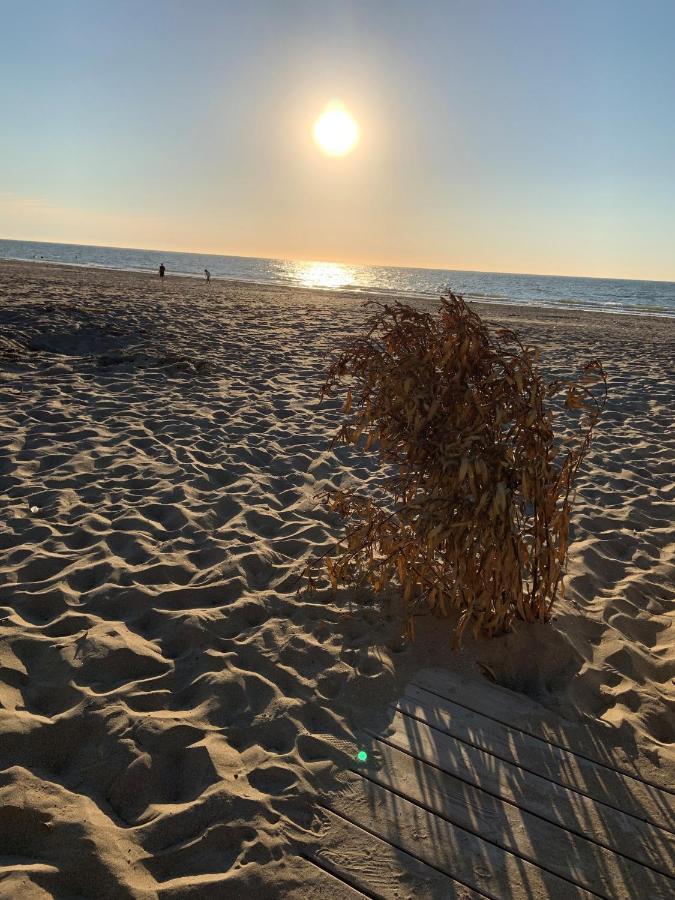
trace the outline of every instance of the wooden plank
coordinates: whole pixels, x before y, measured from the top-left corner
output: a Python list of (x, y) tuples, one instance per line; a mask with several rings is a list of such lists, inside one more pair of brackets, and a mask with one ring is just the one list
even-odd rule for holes
[(283, 889), (283, 896), (289, 900), (305, 900), (310, 897), (317, 900), (362, 900), (369, 895), (362, 892), (338, 877), (331, 872), (307, 859), (300, 857), (293, 860), (292, 869), (294, 877), (299, 878), (301, 882), (297, 887), (285, 887), (282, 882), (279, 887)]
[[(427, 691), (424, 704), (454, 714), (459, 725), (457, 706), (465, 708), (464, 724), (473, 722), (475, 736), (487, 743), (481, 748), (492, 752), (487, 741), (502, 735), (501, 747), (511, 745), (514, 761), (531, 759), (537, 763), (537, 771), (593, 798), (670, 831), (675, 830), (675, 794), (640, 777), (623, 771), (605, 745), (601, 747), (599, 738), (589, 736), (589, 729), (576, 727), (574, 723), (552, 724), (553, 717), (544, 709), (510, 691), (495, 685), (464, 679), (442, 670), (424, 670), (416, 675), (414, 684), (408, 687), (406, 694), (419, 700), (422, 695), (414, 693), (415, 688)], [(495, 745), (495, 753), (501, 753)]]
[[(565, 751), (554, 750), (553, 759), (547, 746), (538, 741), (531, 753), (528, 745), (518, 747), (520, 734), (494, 732), (493, 727), (507, 731), (489, 720), (476, 723), (477, 716), (459, 708), (425, 707), (414, 700), (417, 693), (413, 690), (397, 703), (396, 712), (389, 728), (383, 735), (388, 742), (458, 777), (564, 828), (584, 835), (604, 846), (672, 877), (675, 858), (675, 835), (640, 819), (635, 818), (560, 785), (565, 779), (566, 761), (559, 758)], [(555, 777), (561, 767), (564, 775), (555, 782), (548, 779), (549, 772)], [(546, 772), (546, 777), (533, 773), (538, 771)], [(510, 757), (516, 764), (506, 762)]]
[(404, 795), (400, 789), (390, 790), (373, 780), (379, 773), (369, 768), (361, 774), (348, 772), (341, 775), (345, 788), (332, 795), (326, 805), (333, 811), (408, 853), (419, 857), (430, 866), (493, 900), (501, 900), (508, 897), (526, 897), (530, 900), (589, 900), (593, 895), (572, 882), (545, 870), (477, 835), (475, 831), (485, 826), (478, 818), (471, 820), (473, 832), (459, 827), (443, 815), (438, 815), (430, 809)]
[(348, 881), (367, 896), (381, 898), (417, 897), (453, 900), (481, 900), (484, 896), (463, 885), (419, 859), (324, 807), (318, 811), (320, 826), (317, 846), (305, 852), (306, 856), (341, 879)]
[[(286, 900), (360, 900), (369, 897), (303, 857), (298, 856), (288, 860), (283, 872), (277, 867), (272, 867), (271, 872), (266, 875), (264, 892), (256, 894), (261, 898), (282, 897)], [(241, 883), (230, 872), (176, 878), (158, 885), (156, 896), (164, 900), (203, 900), (207, 898), (234, 898), (254, 896), (255, 887)]]
[(368, 777), (386, 789), (393, 790), (459, 826), (549, 872), (554, 873), (602, 897), (632, 896), (647, 896), (651, 898), (673, 898), (675, 885), (671, 879), (513, 805), (499, 799), (375, 738), (372, 749), (374, 765), (368, 770)]
[(564, 720), (526, 695), (491, 682), (484, 678), (469, 677), (440, 668), (419, 670), (411, 683), (509, 726), (587, 758), (601, 766), (620, 772), (634, 780), (649, 784), (675, 799), (675, 791), (646, 777), (637, 770), (621, 748), (613, 745), (610, 740), (612, 730), (609, 726), (591, 725), (587, 722), (576, 722)]

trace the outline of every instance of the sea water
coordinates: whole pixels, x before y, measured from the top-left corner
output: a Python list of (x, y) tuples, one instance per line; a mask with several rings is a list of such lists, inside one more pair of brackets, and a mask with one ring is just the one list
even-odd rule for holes
[(302, 287), (411, 296), (435, 297), (448, 288), (468, 298), (494, 303), (510, 303), (566, 309), (576, 309), (675, 317), (675, 283), (671, 282), (484, 272), (318, 262), (303, 262), (277, 259), (21, 241), (0, 240), (0, 258), (47, 262), (155, 273), (162, 262), (170, 275), (201, 276), (207, 267), (213, 278)]

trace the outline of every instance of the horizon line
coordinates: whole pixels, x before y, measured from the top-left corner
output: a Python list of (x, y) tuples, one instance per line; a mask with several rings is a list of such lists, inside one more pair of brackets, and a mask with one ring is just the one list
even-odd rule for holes
[(348, 266), (365, 266), (383, 268), (396, 268), (414, 270), (484, 274), (524, 276), (530, 277), (571, 278), (599, 280), (650, 282), (664, 284), (675, 284), (675, 278), (635, 278), (579, 274), (571, 275), (556, 273), (505, 271), (500, 270), (455, 268), (440, 266), (417, 266), (394, 263), (368, 262), (350, 262), (343, 260), (313, 259), (276, 256), (259, 256), (247, 254), (223, 253), (199, 250), (169, 250), (165, 248), (135, 247), (107, 244), (93, 244), (65, 241), (50, 241), (20, 238), (0, 237), (0, 241), (79, 247), (88, 247), (98, 249), (112, 249), (154, 253), (178, 253), (182, 254), (247, 259), (262, 259), (284, 262), (307, 263), (324, 263)]

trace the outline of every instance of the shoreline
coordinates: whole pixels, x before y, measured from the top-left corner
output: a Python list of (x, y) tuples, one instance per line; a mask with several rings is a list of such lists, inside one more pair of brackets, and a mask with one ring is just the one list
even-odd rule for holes
[[(211, 275), (212, 283), (246, 286), (267, 287), (300, 291), (319, 291), (328, 295), (341, 294), (352, 294), (358, 297), (370, 297), (385, 296), (392, 300), (415, 301), (427, 302), (436, 300), (440, 294), (399, 291), (387, 288), (360, 288), (352, 286), (336, 287), (297, 285), (289, 282), (231, 278), (223, 275)], [(552, 302), (520, 301), (463, 294), (467, 302), (488, 306), (520, 308), (574, 313), (580, 312), (654, 319), (675, 319), (675, 311), (640, 311), (636, 309), (608, 308), (573, 302)], [(103, 271), (125, 274), (142, 275), (150, 278), (157, 277), (155, 270), (147, 268), (121, 268), (96, 264), (58, 261), (0, 257), (0, 264), (7, 263), (59, 267), (89, 271)], [(204, 278), (202, 274), (175, 271), (166, 274), (166, 278), (192, 279), (203, 282)], [(544, 276), (564, 278), (568, 276)], [(654, 281), (657, 284), (669, 282)], [(511, 274), (507, 273), (489, 273), (494, 274)]]

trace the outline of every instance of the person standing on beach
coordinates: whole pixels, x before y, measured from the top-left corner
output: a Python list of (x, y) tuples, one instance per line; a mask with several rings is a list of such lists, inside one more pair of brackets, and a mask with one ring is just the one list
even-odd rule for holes
[(165, 273), (165, 267), (163, 263), (159, 265), (159, 275), (163, 280)]
[(210, 282), (211, 276), (210, 272), (206, 267), (204, 270), (205, 276), (207, 283)]

